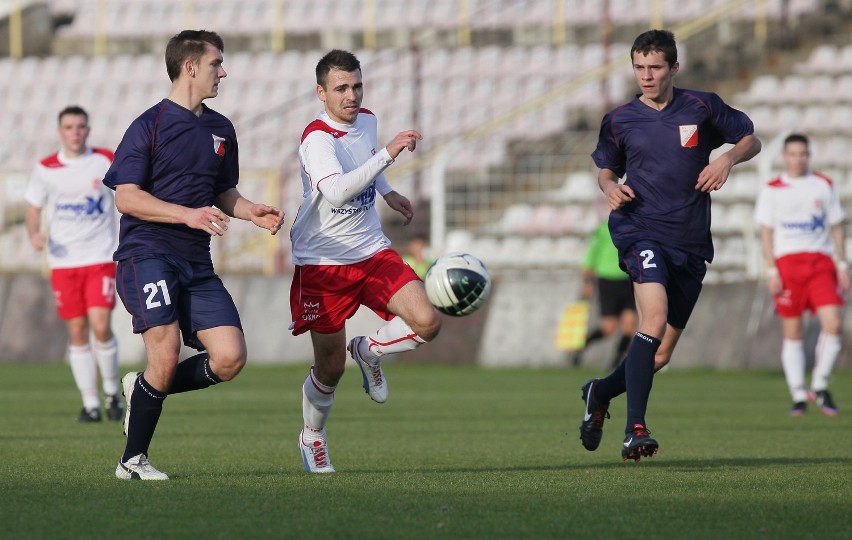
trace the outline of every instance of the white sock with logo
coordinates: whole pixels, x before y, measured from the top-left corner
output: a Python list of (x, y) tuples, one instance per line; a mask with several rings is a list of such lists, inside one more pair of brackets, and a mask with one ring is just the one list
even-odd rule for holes
[(807, 392), (805, 382), (805, 376), (806, 360), (803, 341), (799, 340), (783, 339), (781, 358), (787, 384), (794, 402), (803, 402), (807, 401)]
[(89, 344), (79, 346), (69, 345), (69, 361), (71, 368), (77, 387), (80, 392), (84, 406), (88, 410), (100, 408), (100, 403), (98, 387), (97, 367)]
[(119, 393), (119, 382), (118, 345), (114, 336), (106, 342), (101, 342), (95, 339), (93, 342), (94, 355), (98, 364), (100, 371), (104, 393), (108, 395), (115, 395)]
[(333, 404), (335, 387), (325, 385), (317, 380), (312, 367), (303, 385), (303, 418), (304, 422), (303, 439), (307, 442), (323, 438), (326, 424)]
[(359, 352), (363, 360), (372, 363), (383, 355), (413, 350), (427, 341), (417, 335), (401, 317), (396, 317), (360, 342)]
[(841, 348), (841, 336), (821, 332), (818, 339), (815, 358), (815, 363), (812, 375), (811, 388), (814, 392), (828, 389), (828, 381), (840, 352)]

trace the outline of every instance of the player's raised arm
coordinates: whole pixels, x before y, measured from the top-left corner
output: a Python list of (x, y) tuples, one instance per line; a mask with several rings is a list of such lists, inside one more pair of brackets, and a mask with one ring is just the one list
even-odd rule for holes
[(393, 159), (396, 159), (403, 149), (407, 149), (412, 153), (416, 148), (417, 140), (422, 140), (422, 135), (418, 132), (414, 130), (407, 130), (399, 133), (393, 139), (386, 147), (388, 152)]

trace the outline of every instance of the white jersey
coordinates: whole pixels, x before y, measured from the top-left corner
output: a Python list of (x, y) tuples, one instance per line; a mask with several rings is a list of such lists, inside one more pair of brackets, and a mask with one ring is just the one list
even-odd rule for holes
[(801, 177), (793, 178), (783, 175), (763, 185), (758, 196), (755, 212), (755, 219), (758, 225), (766, 226), (773, 229), (773, 253), (776, 259), (786, 255), (797, 253), (822, 253), (833, 256), (834, 249), (830, 232), (830, 227), (840, 223), (846, 218), (834, 183), (827, 177), (818, 173), (810, 172)]
[(111, 262), (117, 245), (117, 219), (113, 191), (102, 184), (102, 180), (113, 160), (113, 153), (108, 150), (87, 148), (84, 154), (75, 158), (68, 157), (61, 151), (44, 158), (35, 166), (24, 197), (28, 203), (47, 212), (48, 226), (48, 264), (51, 269), (80, 267)]
[(305, 129), (299, 149), (304, 198), (291, 229), (292, 257), (294, 265), (344, 265), (363, 261), (391, 244), (382, 231), (379, 216), (375, 207), (376, 191), (383, 196), (393, 191), (382, 173), (393, 161), (385, 147), (377, 151), (377, 119), (368, 109), (362, 109), (352, 125), (336, 123), (324, 112)]

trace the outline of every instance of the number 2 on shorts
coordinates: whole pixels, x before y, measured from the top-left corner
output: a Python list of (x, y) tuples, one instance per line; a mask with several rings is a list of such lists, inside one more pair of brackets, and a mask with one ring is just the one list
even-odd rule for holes
[(654, 257), (654, 251), (645, 249), (638, 254), (643, 258), (642, 264), (643, 268), (655, 268), (657, 267), (656, 263), (651, 262)]

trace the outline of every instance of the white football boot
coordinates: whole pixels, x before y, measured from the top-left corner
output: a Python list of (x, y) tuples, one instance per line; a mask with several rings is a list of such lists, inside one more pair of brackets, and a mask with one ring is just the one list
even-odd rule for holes
[(382, 372), (380, 359), (375, 359), (375, 365), (362, 359), (358, 348), (361, 341), (366, 338), (363, 336), (357, 336), (351, 340), (348, 346), (349, 353), (362, 372), (363, 386), (365, 390), (374, 401), (378, 403), (384, 403), (388, 397), (388, 386)]
[(139, 454), (122, 463), (120, 459), (115, 472), (116, 477), (120, 479), (131, 480), (169, 480), (169, 476), (153, 467), (149, 462), (146, 454)]
[(304, 432), (301, 432), (299, 438), (299, 445), (304, 465), (305, 471), (311, 473), (334, 473), (336, 472), (330, 460), (324, 430), (323, 430), (321, 439), (306, 443), (303, 437)]

